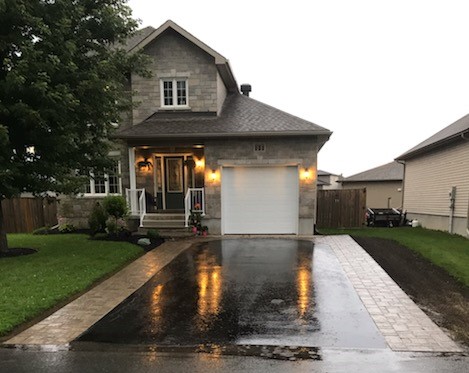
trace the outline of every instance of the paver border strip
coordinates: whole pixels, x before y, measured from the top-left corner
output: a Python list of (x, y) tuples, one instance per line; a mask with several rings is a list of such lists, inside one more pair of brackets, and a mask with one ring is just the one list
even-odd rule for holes
[(357, 292), (361, 300), (391, 349), (395, 351), (418, 352), (463, 352), (463, 350), (434, 323), (408, 296), (372, 257), (357, 243), (349, 235), (331, 236), (316, 237), (315, 242), (329, 245), (335, 253), (347, 276)]

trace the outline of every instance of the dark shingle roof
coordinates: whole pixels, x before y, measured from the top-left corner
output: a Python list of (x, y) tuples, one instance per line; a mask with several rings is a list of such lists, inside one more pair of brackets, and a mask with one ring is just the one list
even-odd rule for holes
[(156, 29), (151, 26), (149, 26), (142, 29), (136, 31), (131, 37), (127, 39), (124, 47), (126, 51), (130, 51), (131, 50), (143, 40), (151, 34)]
[(320, 179), (317, 179), (317, 185), (320, 186), (326, 186), (331, 185), (331, 184), (327, 182)]
[(282, 135), (286, 136), (297, 135), (331, 135), (330, 131), (322, 127), (240, 94), (231, 94), (226, 97), (220, 116), (217, 116), (213, 113), (171, 112), (161, 111), (157, 112), (141, 123), (129, 128), (118, 131), (116, 137), (124, 139), (141, 139), (183, 137), (224, 137), (247, 136), (271, 136)]
[(343, 179), (341, 181), (345, 183), (350, 182), (378, 181), (396, 181), (403, 180), (404, 172), (404, 166), (397, 162), (392, 162), (360, 173), (359, 173)]
[(431, 150), (459, 137), (463, 134), (469, 132), (469, 114), (468, 114), (445, 128), (419, 144), (395, 159), (404, 160)]
[(339, 176), (338, 174), (334, 174), (327, 171), (322, 170), (318, 170), (317, 173), (318, 176)]

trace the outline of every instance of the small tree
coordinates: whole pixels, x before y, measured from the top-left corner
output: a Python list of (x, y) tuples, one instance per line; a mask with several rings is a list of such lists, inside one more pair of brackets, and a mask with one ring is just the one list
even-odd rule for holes
[(1, 201), (24, 192), (40, 193), (50, 191), (70, 193), (80, 191), (90, 172), (99, 172), (111, 167), (111, 161), (107, 158), (110, 147), (109, 136), (122, 111), (130, 109), (131, 105), (130, 95), (126, 90), (129, 73), (133, 71), (144, 74), (145, 59), (140, 54), (127, 54), (123, 46), (125, 41), (135, 31), (137, 24), (131, 17), (131, 11), (124, 0), (102, 0), (98, 1), (80, 0), (0, 0), (0, 251), (6, 251), (8, 247), (1, 209)]

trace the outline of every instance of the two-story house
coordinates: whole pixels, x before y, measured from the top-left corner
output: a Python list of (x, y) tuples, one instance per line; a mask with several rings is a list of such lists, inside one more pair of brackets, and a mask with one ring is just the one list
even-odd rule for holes
[(250, 85), (242, 85), (240, 91), (228, 60), (173, 22), (169, 20), (157, 29), (146, 27), (130, 40), (127, 47), (129, 53), (142, 52), (151, 57), (152, 78), (131, 75), (130, 86), (136, 106), (132, 113), (121, 122), (116, 136), (122, 143), (121, 150), (114, 153), (120, 158), (119, 177), (108, 175), (98, 190), (92, 181), (84, 198), (92, 198), (109, 192), (124, 193), (128, 198), (133, 217), (137, 218), (143, 227), (184, 226), (191, 210), (200, 210), (204, 215), (203, 224), (208, 226), (211, 234), (313, 234), (316, 209), (316, 197), (317, 153), (332, 134), (329, 130), (257, 101), (249, 97)]

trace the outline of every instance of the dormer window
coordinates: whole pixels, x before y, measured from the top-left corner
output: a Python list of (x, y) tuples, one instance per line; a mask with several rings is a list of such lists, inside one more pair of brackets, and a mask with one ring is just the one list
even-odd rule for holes
[(187, 79), (179, 79), (162, 79), (161, 82), (161, 107), (166, 108), (188, 107), (188, 94)]

